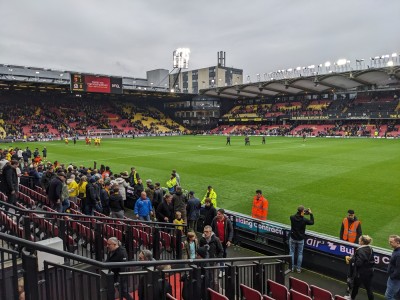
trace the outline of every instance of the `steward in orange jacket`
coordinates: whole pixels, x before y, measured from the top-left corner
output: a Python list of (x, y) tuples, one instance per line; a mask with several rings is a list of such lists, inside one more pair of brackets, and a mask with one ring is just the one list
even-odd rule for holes
[(358, 243), (359, 238), (362, 234), (361, 224), (360, 222), (355, 215), (354, 210), (348, 210), (348, 216), (345, 218), (343, 220), (340, 233), (340, 239), (346, 241), (353, 243)]
[(267, 199), (262, 195), (262, 191), (261, 190), (257, 190), (255, 195), (253, 199), (252, 213), (252, 217), (263, 221), (267, 220), (268, 210), (268, 206), (269, 204)]

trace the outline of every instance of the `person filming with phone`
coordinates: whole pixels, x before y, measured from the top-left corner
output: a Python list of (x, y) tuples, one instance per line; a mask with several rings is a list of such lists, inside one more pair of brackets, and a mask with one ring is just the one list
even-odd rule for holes
[[(303, 256), (303, 250), (304, 246), (305, 234), (306, 225), (314, 225), (314, 217), (312, 212), (310, 208), (305, 209), (303, 205), (300, 205), (297, 210), (297, 213), (291, 216), (290, 217), (291, 224), (291, 228), (289, 240), (289, 246), (291, 258), (292, 267), (292, 272), (294, 272), (296, 268), (297, 273), (301, 273), (301, 268)], [(309, 218), (305, 218), (304, 215), (309, 215)], [(296, 251), (297, 249), (297, 254), (295, 257)]]

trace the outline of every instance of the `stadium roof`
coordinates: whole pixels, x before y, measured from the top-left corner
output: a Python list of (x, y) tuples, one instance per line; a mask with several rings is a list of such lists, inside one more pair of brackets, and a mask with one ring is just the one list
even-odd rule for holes
[(374, 68), (363, 70), (338, 73), (332, 73), (320, 75), (314, 75), (305, 77), (301, 76), (293, 78), (284, 78), (276, 80), (263, 81), (231, 86), (214, 88), (201, 90), (200, 94), (209, 96), (232, 99), (247, 99), (272, 96), (277, 96), (303, 94), (315, 94), (337, 92), (378, 89), (398, 88), (400, 81), (400, 66), (394, 67)]

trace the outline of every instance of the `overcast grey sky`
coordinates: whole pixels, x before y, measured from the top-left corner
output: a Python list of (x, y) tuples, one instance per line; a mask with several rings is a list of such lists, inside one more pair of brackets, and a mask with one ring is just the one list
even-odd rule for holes
[(208, 67), (217, 64), (217, 51), (226, 51), (227, 66), (240, 68), (254, 80), (257, 73), (264, 73), (287, 68), (334, 61), (340, 58), (352, 60), (396, 52), (400, 54), (400, 0), (375, 1), (371, 0), (278, 0), (274, 1), (260, 0), (203, 0), (199, 1), (181, 0), (39, 0), (0, 0), (0, 63), (123, 76), (146, 77), (146, 71), (159, 68), (172, 69), (172, 51), (180, 47), (191, 48), (190, 69)]

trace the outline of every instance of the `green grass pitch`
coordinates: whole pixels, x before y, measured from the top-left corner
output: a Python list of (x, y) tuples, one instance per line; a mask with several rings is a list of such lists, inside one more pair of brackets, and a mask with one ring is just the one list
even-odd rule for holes
[(400, 151), (399, 140), (371, 139), (350, 139), (308, 138), (305, 142), (300, 138), (268, 137), (265, 145), (261, 145), (261, 137), (251, 137), (251, 146), (244, 146), (244, 137), (231, 137), (231, 146), (225, 146), (226, 138), (222, 136), (179, 136), (177, 137), (156, 137), (129, 139), (103, 139), (101, 147), (87, 146), (82, 139), (75, 145), (71, 142), (66, 146), (63, 141), (19, 144), (12, 145), (41, 149), (47, 147), (49, 161), (57, 160), (66, 164), (73, 163), (77, 165), (93, 166), (93, 161), (110, 166), (114, 172), (129, 171), (131, 166), (136, 167), (142, 179), (152, 178), (153, 182), (159, 181), (164, 187), (172, 169), (176, 169), (180, 175), (183, 188), (195, 191), (198, 198), (203, 198), (207, 185), (212, 185), (218, 195), (218, 206), (226, 209), (249, 214), (251, 209), (252, 198), (256, 189), (261, 189), (269, 201), (269, 220), (288, 224), (290, 215), (294, 213), (299, 203), (311, 208), (315, 216), (315, 225), (308, 229), (338, 237), (342, 219), (351, 207), (362, 222), (363, 233), (373, 236), (375, 245), (388, 248), (387, 237), (391, 234), (400, 234), (400, 186), (399, 182), (400, 164)]

